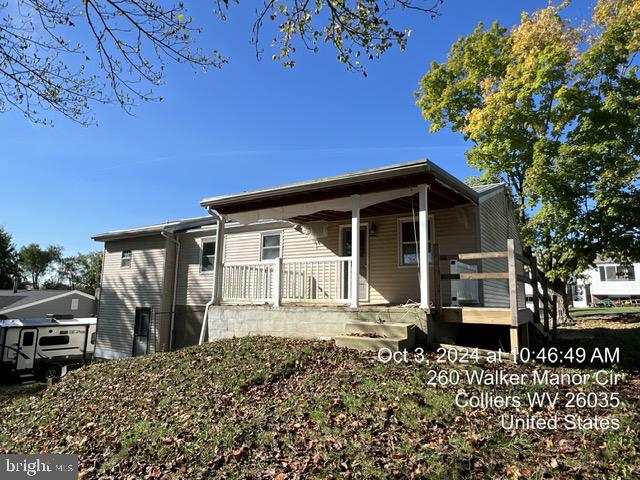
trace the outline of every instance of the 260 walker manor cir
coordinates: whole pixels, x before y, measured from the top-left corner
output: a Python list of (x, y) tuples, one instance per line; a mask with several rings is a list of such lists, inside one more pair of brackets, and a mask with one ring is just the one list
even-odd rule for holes
[(105, 243), (96, 351), (97, 357), (116, 358), (174, 349), (207, 340), (246, 335), (272, 335), (334, 338), (338, 344), (355, 348), (406, 347), (425, 342), (471, 343), (492, 348), (516, 348), (528, 339), (528, 323), (540, 321), (540, 313), (525, 309), (523, 283), (534, 283), (537, 269), (525, 269), (515, 217), (504, 184), (470, 187), (426, 159), (414, 162), (238, 194), (206, 198), (200, 203), (210, 213), (202, 217), (100, 234), (92, 238)]

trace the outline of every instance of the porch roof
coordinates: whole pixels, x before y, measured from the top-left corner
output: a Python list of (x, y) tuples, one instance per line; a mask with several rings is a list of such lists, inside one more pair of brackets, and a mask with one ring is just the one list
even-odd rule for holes
[[(380, 201), (362, 208), (361, 217), (368, 217), (410, 211), (418, 206), (417, 197), (410, 189), (421, 184), (430, 184), (429, 199), (429, 209), (433, 210), (461, 205), (478, 203), (478, 193), (468, 186), (429, 160), (422, 160), (325, 178), (235, 194), (205, 198), (200, 204), (232, 218), (236, 214), (254, 211), (264, 212), (286, 206), (307, 204), (327, 201), (327, 207), (313, 212), (303, 209), (289, 220), (300, 222), (308, 222), (320, 220), (340, 220), (351, 216), (350, 210), (336, 207), (337, 203), (331, 200), (348, 197), (355, 194), (367, 195), (371, 198), (377, 198), (372, 194), (379, 194)], [(380, 192), (393, 192), (397, 192), (396, 196), (390, 195), (384, 196)]]

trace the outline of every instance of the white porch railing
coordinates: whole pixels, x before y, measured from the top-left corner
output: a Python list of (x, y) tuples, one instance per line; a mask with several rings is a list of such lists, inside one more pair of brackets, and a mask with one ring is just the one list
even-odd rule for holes
[(277, 261), (265, 261), (260, 263), (242, 262), (227, 263), (223, 264), (222, 285), (222, 296), (224, 301), (258, 303), (267, 303), (273, 299), (272, 289), (274, 272)]
[(282, 300), (297, 302), (332, 302), (343, 303), (349, 301), (349, 280), (351, 257), (332, 257), (331, 258), (286, 260), (282, 262), (281, 284)]
[(227, 263), (223, 264), (222, 287), (222, 301), (229, 303), (272, 303), (277, 306), (284, 302), (348, 303), (350, 298), (350, 287), (351, 257), (331, 257), (327, 258), (301, 259), (284, 260), (280, 259), (252, 263), (248, 262)]

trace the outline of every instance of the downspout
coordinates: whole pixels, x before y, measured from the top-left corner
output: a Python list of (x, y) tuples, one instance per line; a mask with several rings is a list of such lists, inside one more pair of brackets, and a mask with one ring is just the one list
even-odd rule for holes
[[(202, 345), (205, 341), (205, 333), (208, 327), (208, 314), (210, 307), (216, 302), (216, 294), (217, 280), (220, 276), (217, 271), (218, 262), (218, 258), (215, 258), (212, 287), (211, 298), (205, 306), (205, 310), (199, 339), (199, 345)], [(217, 219), (216, 232), (216, 251), (219, 252), (219, 247), (218, 243), (220, 240), (220, 224), (225, 221), (222, 215), (210, 207), (208, 207), (206, 211)]]
[(167, 235), (165, 231), (161, 231), (161, 235), (168, 240), (172, 241), (176, 246), (176, 250), (174, 266), (174, 274), (172, 292), (171, 314), (170, 325), (169, 351), (172, 351), (173, 347), (174, 334), (175, 318), (175, 314), (177, 290), (178, 268), (181, 245), (179, 239), (178, 235), (172, 236)]

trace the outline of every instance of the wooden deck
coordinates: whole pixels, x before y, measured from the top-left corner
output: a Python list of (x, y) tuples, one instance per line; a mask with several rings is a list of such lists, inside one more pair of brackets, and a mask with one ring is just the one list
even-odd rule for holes
[[(510, 308), (472, 307), (443, 307), (436, 316), (436, 320), (450, 323), (469, 324), (499, 325), (512, 326), (512, 314)], [(518, 326), (533, 321), (533, 312), (526, 308), (518, 310)]]

